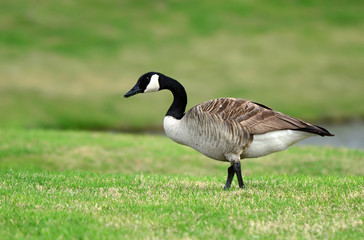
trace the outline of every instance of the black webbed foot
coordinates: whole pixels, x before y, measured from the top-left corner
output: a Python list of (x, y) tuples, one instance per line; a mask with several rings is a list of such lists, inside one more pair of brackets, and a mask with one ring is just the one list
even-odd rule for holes
[(226, 190), (230, 188), (233, 178), (235, 173), (233, 165), (232, 167), (231, 165), (228, 169), (228, 175), (225, 186), (224, 185), (224, 190)]
[(241, 171), (241, 166), (240, 161), (238, 162), (234, 162), (228, 169), (228, 175), (225, 186), (224, 185), (224, 190), (230, 189), (232, 181), (235, 174), (237, 175), (238, 182), (239, 184), (239, 188), (245, 188), (245, 186), (242, 178)]

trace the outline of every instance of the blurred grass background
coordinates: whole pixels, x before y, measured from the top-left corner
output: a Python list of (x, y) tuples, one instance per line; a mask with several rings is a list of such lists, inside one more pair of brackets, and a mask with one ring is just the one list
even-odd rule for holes
[(132, 87), (140, 75), (148, 71), (160, 71), (180, 81), (187, 90), (189, 98), (188, 108), (203, 101), (224, 96), (236, 97), (255, 100), (287, 114), (310, 121), (331, 121), (335, 122), (364, 117), (364, 66), (364, 1), (312, 0), (292, 1), (288, 0), (268, 1), (177, 1), (81, 0), (77, 1), (1, 0), (0, 8), (0, 127), (7, 128), (109, 129), (134, 130), (160, 128), (163, 116), (171, 102), (171, 94), (166, 92), (154, 95), (141, 95), (130, 100), (122, 99), (122, 95)]

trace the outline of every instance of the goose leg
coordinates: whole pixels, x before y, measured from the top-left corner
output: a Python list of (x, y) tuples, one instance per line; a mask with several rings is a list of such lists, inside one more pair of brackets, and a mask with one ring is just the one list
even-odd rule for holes
[(239, 188), (245, 188), (245, 186), (242, 178), (241, 171), (241, 165), (239, 160), (238, 162), (234, 162), (233, 166), (234, 168), (234, 172), (236, 173), (239, 185)]
[(225, 190), (230, 188), (233, 178), (235, 173), (233, 165), (229, 167), (228, 170), (228, 175), (225, 186), (224, 187)]

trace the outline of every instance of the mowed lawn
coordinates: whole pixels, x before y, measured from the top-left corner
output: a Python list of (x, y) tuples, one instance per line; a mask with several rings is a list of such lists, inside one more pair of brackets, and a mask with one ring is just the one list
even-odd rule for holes
[(0, 137), (0, 207), (0, 235), (5, 239), (117, 239), (144, 238), (175, 239), (179, 238), (232, 239), (238, 238), (255, 239), (361, 239), (363, 235), (363, 213), (364, 151), (325, 147), (292, 147), (286, 151), (258, 159), (247, 159), (242, 162), (246, 190), (239, 189), (235, 180), (230, 191), (223, 190), (228, 164), (211, 160), (188, 148), (176, 144), (163, 136), (133, 135), (114, 133), (95, 133), (72, 131), (17, 130), (0, 130)]

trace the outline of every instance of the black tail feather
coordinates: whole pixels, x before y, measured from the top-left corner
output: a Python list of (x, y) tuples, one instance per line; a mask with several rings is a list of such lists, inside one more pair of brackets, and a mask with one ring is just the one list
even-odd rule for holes
[(315, 125), (311, 125), (304, 128), (300, 128), (295, 130), (307, 132), (320, 135), (321, 136), (334, 136), (334, 134), (331, 134), (329, 131), (322, 127)]

